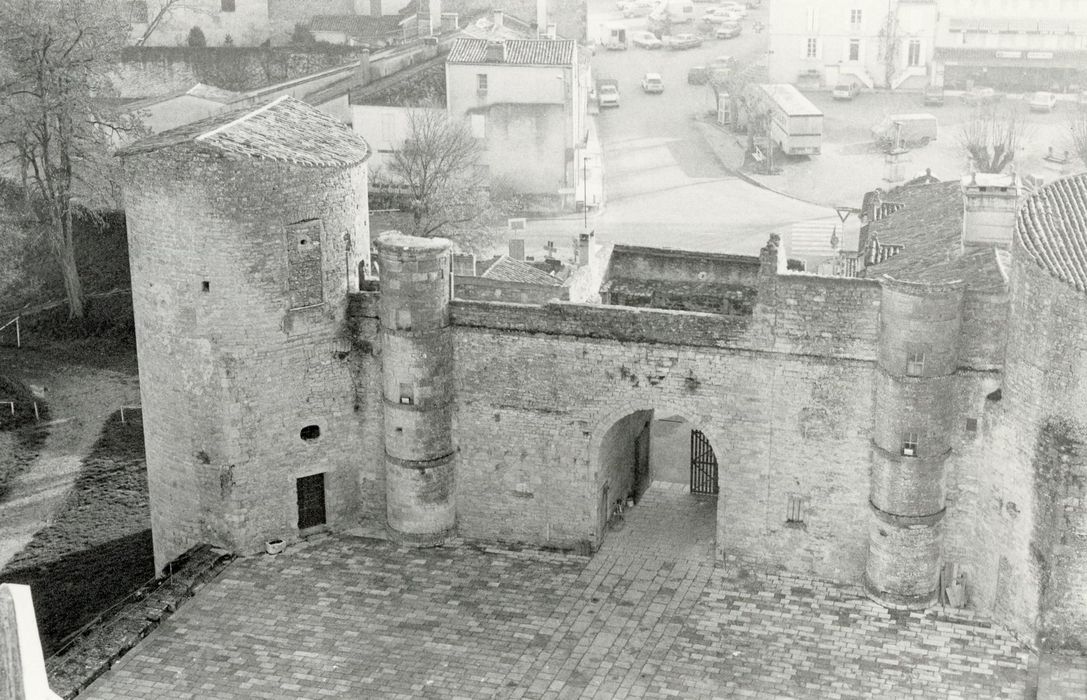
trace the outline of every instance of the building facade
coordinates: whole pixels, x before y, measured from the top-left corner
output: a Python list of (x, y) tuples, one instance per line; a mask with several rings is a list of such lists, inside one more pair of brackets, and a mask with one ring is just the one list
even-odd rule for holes
[(989, 0), (941, 0), (934, 58), (938, 83), (950, 88), (964, 89), (973, 83), (1010, 91), (1054, 90), (1061, 91), (1087, 85), (1087, 5), (1073, 0), (1034, 0), (1030, 3)]
[(501, 178), (516, 190), (545, 202), (573, 205), (590, 156), (588, 113), (588, 67), (574, 41), (542, 39), (494, 41), (466, 38), (454, 40), (446, 61), (446, 95), (451, 117), (469, 120), (473, 134), (483, 143), (483, 162), (492, 178)]
[(769, 69), (770, 82), (795, 84), (808, 88), (833, 87), (836, 83), (854, 81), (867, 88), (918, 89), (928, 83), (933, 53), (938, 7), (935, 0), (830, 0), (819, 2), (792, 0), (776, 0), (770, 4), (768, 27), (770, 38)]

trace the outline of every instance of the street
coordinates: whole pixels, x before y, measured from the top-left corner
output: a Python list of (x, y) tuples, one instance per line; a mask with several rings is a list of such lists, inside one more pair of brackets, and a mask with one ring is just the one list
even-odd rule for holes
[[(529, 251), (538, 252), (549, 239), (561, 247), (587, 225), (601, 241), (755, 255), (771, 233), (801, 221), (836, 219), (832, 209), (817, 206), (752, 185), (724, 170), (695, 121), (715, 108), (710, 88), (687, 84), (687, 70), (723, 54), (750, 61), (759, 58), (765, 50), (766, 35), (752, 32), (755, 19), (765, 20), (766, 8), (751, 11), (740, 37), (727, 40), (707, 39), (701, 47), (683, 51), (653, 50), (632, 47), (624, 51), (607, 51), (597, 44), (592, 66), (594, 78), (614, 78), (620, 83), (620, 107), (603, 110), (596, 118), (604, 153), (605, 209), (583, 218), (531, 222), (527, 233)], [(588, 21), (590, 38), (605, 24), (622, 24), (630, 31), (645, 30), (646, 17), (623, 19), (612, 0), (589, 0)], [(639, 83), (646, 72), (661, 73), (665, 87), (663, 94), (644, 94)], [(695, 12), (699, 18), (710, 5), (699, 5)], [(676, 32), (696, 31), (694, 25), (685, 25)]]

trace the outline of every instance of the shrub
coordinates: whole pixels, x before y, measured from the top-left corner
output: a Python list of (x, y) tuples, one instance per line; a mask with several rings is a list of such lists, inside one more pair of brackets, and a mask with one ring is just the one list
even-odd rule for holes
[(190, 29), (187, 38), (187, 45), (191, 47), (207, 47), (207, 41), (203, 32), (199, 26), (195, 26)]

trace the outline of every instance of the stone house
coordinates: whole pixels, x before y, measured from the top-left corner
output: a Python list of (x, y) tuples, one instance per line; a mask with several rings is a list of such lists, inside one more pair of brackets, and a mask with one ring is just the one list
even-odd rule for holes
[(959, 589), (962, 603), (1052, 650), (1087, 646), (1087, 298), (1087, 174), (1027, 191), (1013, 177), (915, 185), (868, 202), (867, 247), (877, 253), (856, 278), (790, 273), (779, 237), (773, 235), (758, 256), (712, 255), (581, 242), (580, 283), (565, 299), (459, 299), (449, 241), (384, 234), (376, 239), (381, 279), (372, 281), (365, 187), (366, 142), (334, 119), (287, 96), (267, 105), (167, 131), (123, 150), (135, 313), (156, 566), (161, 567), (196, 543), (211, 542), (244, 553), (258, 552), (271, 537), (294, 541), (324, 530), (375, 524), (405, 543), (434, 543), (454, 534), (469, 539), (592, 551), (608, 536), (607, 521), (616, 500), (639, 499), (654, 480), (680, 480), (716, 503), (716, 557), (738, 564), (863, 585), (872, 599), (892, 608), (924, 609)]

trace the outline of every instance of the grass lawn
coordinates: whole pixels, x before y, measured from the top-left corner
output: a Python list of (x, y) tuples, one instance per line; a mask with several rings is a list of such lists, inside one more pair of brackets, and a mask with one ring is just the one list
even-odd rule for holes
[(43, 646), (47, 655), (56, 651), (66, 638), (153, 577), (154, 570), (142, 427), (138, 420), (121, 423), (119, 411), (110, 417), (91, 453), (83, 459), (80, 473), (64, 504), (57, 510), (54, 522), (37, 533), (24, 550), (17, 554), (0, 574), (0, 581), (29, 584), (32, 588)]
[[(13, 378), (0, 375), (0, 409), (0, 503), (7, 497), (12, 481), (27, 470), (36, 457), (48, 433), (48, 429), (40, 424), (35, 417), (33, 404), (35, 400), (26, 386)], [(47, 421), (49, 416), (48, 409), (44, 401), (37, 400), (39, 415), (42, 422)], [(13, 411), (8, 401), (15, 403)]]

